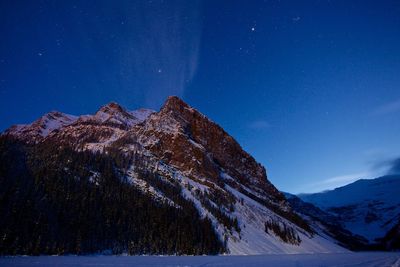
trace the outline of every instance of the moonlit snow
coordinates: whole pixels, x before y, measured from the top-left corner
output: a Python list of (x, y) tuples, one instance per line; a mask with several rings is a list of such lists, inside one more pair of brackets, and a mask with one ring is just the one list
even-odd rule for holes
[(45, 267), (56, 266), (60, 267), (81, 266), (101, 266), (105, 267), (112, 266), (117, 266), (121, 267), (130, 266), (155, 267), (161, 266), (176, 267), (190, 266), (191, 267), (203, 266), (212, 267), (240, 267), (245, 266), (254, 267), (263, 266), (286, 267), (316, 267), (322, 266), (326, 267), (333, 266), (337, 267), (344, 266), (349, 267), (354, 266), (367, 267), (378, 266), (380, 267), (391, 266), (395, 267), (400, 266), (400, 253), (373, 252), (367, 253), (352, 253), (330, 254), (298, 254), (247, 256), (42, 256), (36, 257), (32, 256), (20, 257), (6, 257), (0, 258), (0, 266), (5, 267), (11, 267), (36, 266)]

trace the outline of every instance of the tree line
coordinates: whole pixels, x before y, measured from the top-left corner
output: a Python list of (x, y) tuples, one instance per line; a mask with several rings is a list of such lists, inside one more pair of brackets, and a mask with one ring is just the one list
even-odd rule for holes
[[(30, 255), (49, 254), (127, 253), (132, 254), (216, 254), (226, 251), (214, 230), (210, 219), (201, 217), (192, 202), (181, 196), (179, 186), (166, 182), (160, 177), (145, 168), (145, 163), (141, 162), (139, 157), (131, 156), (127, 158), (116, 152), (107, 153), (78, 152), (66, 146), (60, 146), (53, 142), (44, 142), (34, 146), (28, 146), (8, 136), (1, 136), (0, 141), (0, 225), (0, 254), (5, 255), (26, 254)], [(124, 168), (136, 163), (139, 177), (159, 190), (177, 205), (173, 207), (165, 201), (158, 201), (124, 180)], [(92, 181), (95, 173), (96, 182)]]

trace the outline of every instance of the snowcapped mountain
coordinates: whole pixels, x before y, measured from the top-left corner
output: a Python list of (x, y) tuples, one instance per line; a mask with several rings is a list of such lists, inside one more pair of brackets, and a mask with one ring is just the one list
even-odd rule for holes
[(53, 111), (44, 115), (40, 118), (32, 123), (27, 125), (15, 125), (10, 128), (6, 130), (5, 134), (7, 134), (15, 136), (22, 140), (26, 141), (30, 143), (36, 143), (48, 136), (48, 134), (62, 127), (67, 126), (73, 123), (77, 120), (76, 116), (65, 114), (57, 111)]
[(129, 111), (122, 107), (116, 103), (112, 102), (102, 107), (93, 115), (80, 116), (80, 123), (85, 122), (90, 122), (95, 124), (104, 125), (109, 125), (122, 128), (127, 129), (135, 125), (144, 121), (150, 114), (154, 113), (154, 111), (146, 109), (141, 109), (134, 111)]
[(325, 237), (330, 238), (334, 241), (347, 248), (351, 250), (364, 250), (368, 249), (368, 241), (364, 238), (360, 236), (354, 234), (348, 230), (344, 228), (338, 217), (327, 212), (317, 207), (310, 203), (305, 202), (295, 195), (288, 193), (284, 193), (293, 210), (300, 216), (307, 221), (314, 231)]
[[(132, 253), (181, 253), (196, 254), (221, 252), (238, 254), (345, 252), (344, 248), (336, 244), (332, 238), (314, 231), (310, 225), (293, 211), (288, 201), (268, 180), (265, 169), (219, 126), (177, 97), (169, 97), (159, 112), (143, 109), (131, 112), (113, 102), (102, 107), (93, 115), (85, 115), (78, 117), (51, 112), (32, 124), (11, 127), (0, 138), (0, 151), (4, 164), (0, 171), (7, 179), (1, 180), (8, 188), (0, 192), (0, 196), (20, 199), (20, 183), (14, 182), (13, 175), (33, 186), (38, 193), (32, 197), (35, 208), (32, 217), (34, 222), (26, 221), (22, 228), (35, 223), (47, 228), (43, 232), (56, 231), (51, 227), (57, 227), (57, 231), (74, 233), (65, 236), (70, 241), (47, 235), (44, 242), (36, 245), (21, 243), (27, 253), (37, 246), (41, 252), (57, 253), (82, 251), (87, 252), (112, 247), (114, 251), (128, 251)], [(2, 227), (5, 237), (0, 243), (0, 250), (9, 251), (5, 248), (16, 240), (30, 239), (15, 232), (15, 218), (9, 214), (5, 201), (1, 210), (7, 219)], [(111, 202), (118, 201), (119, 208), (112, 209), (106, 199)], [(93, 231), (106, 235), (100, 241)], [(65, 207), (69, 207), (74, 213), (66, 213)], [(87, 226), (93, 224), (98, 226), (95, 230)], [(76, 224), (70, 225), (69, 215)], [(184, 234), (192, 243), (185, 242)], [(29, 189), (26, 198), (31, 198)], [(101, 210), (102, 217), (95, 209)], [(50, 213), (45, 207), (55, 211)], [(43, 219), (46, 223), (37, 223)], [(208, 229), (211, 224), (213, 232)], [(156, 227), (158, 235), (153, 232)]]
[(362, 236), (372, 243), (385, 236), (400, 220), (400, 175), (388, 175), (379, 178), (367, 180), (368, 179), (362, 179), (348, 185), (324, 192), (312, 194), (301, 194), (297, 196), (304, 201), (311, 203), (336, 218), (338, 222), (353, 233)]

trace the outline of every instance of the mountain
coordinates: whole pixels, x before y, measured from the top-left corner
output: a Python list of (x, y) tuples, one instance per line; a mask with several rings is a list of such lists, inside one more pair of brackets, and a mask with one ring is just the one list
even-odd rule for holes
[(218, 125), (177, 97), (169, 97), (159, 112), (143, 109), (132, 112), (115, 103), (105, 105), (92, 115), (73, 116), (51, 112), (32, 124), (14, 126), (5, 131), (0, 138), (0, 215), (3, 219), (0, 223), (0, 254), (53, 254), (101, 252), (139, 254), (214, 254), (219, 253), (240, 254), (340, 252), (346, 251), (332, 239), (313, 230), (309, 223), (296, 214), (283, 194), (276, 189), (267, 178), (266, 169), (250, 155), (227, 133)]
[(398, 197), (400, 193), (400, 175), (388, 175), (373, 179), (362, 179), (348, 185), (324, 192), (311, 194), (301, 194), (297, 196), (304, 201), (311, 203), (332, 216), (336, 218), (338, 222), (353, 233), (363, 237), (372, 244), (377, 242), (385, 236), (400, 220), (400, 198)]
[(13, 135), (19, 139), (29, 143), (37, 143), (45, 137), (50, 133), (62, 127), (67, 126), (73, 123), (77, 120), (77, 117), (56, 111), (51, 112), (46, 114), (37, 120), (30, 124), (26, 125), (15, 125), (10, 128), (6, 130), (5, 134)]
[(342, 246), (354, 251), (365, 250), (369, 249), (368, 242), (364, 237), (354, 234), (345, 228), (338, 217), (317, 207), (310, 203), (305, 202), (295, 195), (288, 193), (284, 193), (293, 210), (306, 221), (307, 221), (314, 231), (325, 237), (330, 238)]

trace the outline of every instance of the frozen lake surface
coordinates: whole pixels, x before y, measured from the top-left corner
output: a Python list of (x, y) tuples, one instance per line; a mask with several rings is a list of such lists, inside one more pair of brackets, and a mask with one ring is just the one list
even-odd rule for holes
[(7, 257), (0, 257), (0, 266), (4, 267), (11, 266), (27, 266), (48, 267), (53, 266), (62, 267), (85, 266), (103, 266), (101, 267), (114, 266), (120, 267), (131, 266), (156, 267), (158, 266), (179, 267), (189, 266), (198, 267), (202, 266), (209, 267), (240, 267), (244, 266), (255, 267), (261, 266), (288, 267), (322, 267), (337, 266), (382, 267), (387, 266), (400, 267), (400, 253), (392, 253), (371, 252), (367, 253), (351, 253), (331, 254), (271, 255), (249, 256), (41, 256), (35, 257), (29, 256)]

